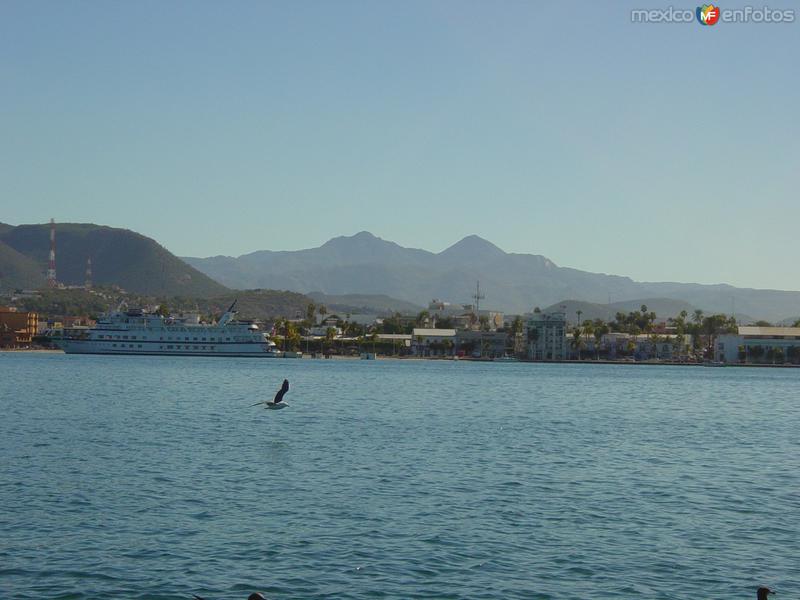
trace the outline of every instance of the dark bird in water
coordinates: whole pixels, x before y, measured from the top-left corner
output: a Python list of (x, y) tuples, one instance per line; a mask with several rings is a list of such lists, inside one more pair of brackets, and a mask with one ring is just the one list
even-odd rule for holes
[(768, 600), (768, 594), (775, 594), (775, 592), (766, 587), (759, 587), (757, 591), (757, 600)]
[[(247, 600), (267, 600), (265, 596), (262, 594), (258, 592), (249, 595)], [(205, 599), (199, 596), (193, 594), (193, 598), (196, 600), (205, 600)]]
[(275, 405), (279, 404), (282, 400), (284, 396), (289, 390), (289, 383), (287, 379), (284, 379), (283, 383), (281, 387), (276, 394), (274, 398), (273, 402), (268, 402), (267, 405)]

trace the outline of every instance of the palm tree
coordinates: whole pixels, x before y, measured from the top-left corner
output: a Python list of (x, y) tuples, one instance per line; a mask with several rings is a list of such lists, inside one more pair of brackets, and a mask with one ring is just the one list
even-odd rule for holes
[(328, 327), (326, 330), (325, 337), (326, 344), (330, 347), (331, 346), (336, 335), (336, 329), (332, 327)]
[(378, 335), (377, 331), (373, 331), (369, 337), (372, 342), (373, 346), (373, 355), (374, 353), (377, 358), (376, 347), (376, 343), (378, 339)]
[(285, 338), (288, 342), (290, 346), (291, 350), (297, 350), (300, 346), (300, 334), (297, 326), (293, 323), (287, 320), (284, 321), (285, 333)]
[(604, 335), (609, 332), (609, 327), (604, 324), (600, 326), (595, 327), (593, 332), (595, 340), (596, 356), (599, 361), (599, 354), (601, 342)]
[(513, 338), (513, 354), (519, 354), (521, 350), (522, 334), (524, 326), (521, 316), (516, 316), (513, 321), (511, 325), (511, 329), (510, 333)]
[(453, 346), (453, 342), (449, 340), (443, 340), (441, 344), (442, 350), (442, 356), (446, 356), (451, 354), (451, 350)]
[(655, 360), (659, 358), (659, 354), (658, 345), (661, 341), (661, 337), (656, 333), (651, 333), (649, 336), (649, 340), (653, 348), (654, 356)]
[(315, 320), (316, 305), (312, 302), (307, 305), (306, 310), (306, 317), (309, 323), (313, 325)]
[(581, 347), (583, 343), (581, 336), (581, 332), (579, 328), (576, 328), (573, 333), (573, 337), (572, 346), (577, 352), (578, 360), (581, 360)]
[(536, 351), (535, 346), (537, 345), (540, 334), (538, 327), (532, 329), (528, 329), (528, 338), (529, 344), (534, 348), (531, 348), (532, 352), (531, 358), (535, 360), (536, 358)]
[(577, 309), (576, 312), (578, 318), (578, 322), (577, 324), (580, 328), (581, 322), (582, 324), (581, 318), (581, 314), (582, 316), (583, 312), (581, 309)]
[(593, 336), (594, 332), (594, 326), (592, 322), (587, 319), (582, 329), (582, 334), (590, 338)]
[[(273, 326), (276, 336), (280, 336), (283, 325), (283, 319), (279, 317), (275, 321)], [(283, 336), (283, 349), (285, 352), (285, 333)]]

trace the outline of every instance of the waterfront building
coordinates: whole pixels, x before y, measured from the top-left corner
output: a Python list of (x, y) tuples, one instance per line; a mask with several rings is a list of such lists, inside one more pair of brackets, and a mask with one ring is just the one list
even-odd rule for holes
[(397, 345), (399, 347), (411, 347), (412, 334), (392, 334), (378, 333), (377, 336), (377, 341), (384, 342), (390, 342)]
[(38, 327), (38, 317), (36, 312), (20, 312), (12, 307), (0, 307), (0, 347), (14, 348), (31, 346), (33, 337), (37, 335)]
[(455, 350), (459, 353), (463, 351), (466, 355), (471, 355), (475, 357), (498, 357), (503, 356), (507, 353), (508, 337), (506, 332), (488, 331), (460, 330), (456, 333)]
[(411, 350), (412, 334), (390, 334), (378, 333), (376, 336), (376, 341), (386, 345), (391, 344), (392, 350), (392, 354), (406, 354)]
[(415, 355), (422, 356), (428, 356), (452, 354), (455, 345), (456, 329), (448, 329), (414, 328), (412, 332), (412, 351)]
[(484, 317), (490, 330), (495, 330), (503, 326), (504, 315), (501, 311), (480, 309), (479, 311), (474, 304), (453, 304), (436, 299), (432, 299), (427, 309), (434, 327), (436, 320), (446, 319), (452, 322), (456, 329), (479, 329), (481, 317)]
[(319, 325), (314, 326), (309, 329), (309, 335), (319, 337), (326, 337), (328, 330), (333, 328), (334, 332), (334, 337), (339, 338), (343, 335), (343, 330), (337, 325), (342, 320), (338, 315), (334, 314), (330, 315), (323, 319)]
[(334, 333), (334, 337), (339, 338), (343, 336), (343, 330), (339, 327), (334, 325), (324, 326), (320, 325), (309, 328), (308, 332), (310, 336), (319, 337), (326, 337), (329, 329), (333, 329)]
[(445, 317), (450, 317), (462, 314), (465, 312), (474, 312), (474, 306), (471, 304), (455, 304), (439, 300), (440, 299), (434, 299), (429, 302), (428, 311), (432, 316)]
[(530, 317), (527, 323), (528, 357), (534, 360), (563, 360), (567, 358), (568, 342), (566, 333), (566, 314), (562, 312), (534, 312)]
[(480, 310), (478, 313), (479, 323), (480, 325), (480, 318), (485, 317), (489, 327), (493, 331), (503, 327), (504, 321), (504, 313), (499, 311), (491, 310)]
[(656, 359), (667, 360), (676, 360), (688, 356), (693, 340), (691, 335), (665, 334), (656, 333), (632, 335), (628, 333), (612, 332), (602, 335), (599, 351), (605, 353), (607, 358), (612, 360), (626, 356), (642, 360)]
[(738, 363), (754, 363), (775, 364), (792, 363), (796, 364), (800, 362), (800, 327), (775, 327), (739, 326), (737, 334), (727, 334), (718, 336), (714, 346), (714, 358), (715, 362)]

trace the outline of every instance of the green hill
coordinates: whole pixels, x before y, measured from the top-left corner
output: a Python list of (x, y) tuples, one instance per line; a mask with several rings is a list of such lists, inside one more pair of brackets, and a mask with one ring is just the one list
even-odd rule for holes
[[(68, 285), (80, 285), (84, 284), (87, 259), (92, 258), (93, 284), (109, 286), (115, 285), (134, 293), (164, 296), (209, 297), (225, 294), (228, 289), (182, 261), (152, 239), (128, 230), (90, 224), (56, 223), (57, 273), (59, 282)], [(9, 287), (20, 287), (19, 281), (32, 276), (32, 264), (40, 274), (46, 272), (49, 250), (50, 224), (0, 226), (0, 241), (17, 253), (0, 252), (0, 273), (8, 273)], [(19, 259), (19, 254), (29, 259), (23, 264)], [(41, 277), (39, 286), (45, 281)]]
[(329, 311), (343, 313), (392, 314), (396, 312), (407, 314), (416, 314), (423, 310), (423, 307), (409, 302), (390, 297), (386, 295), (354, 294), (329, 295), (318, 292), (311, 292), (307, 294), (315, 303), (325, 305)]
[(313, 301), (309, 298), (298, 293), (269, 290), (252, 290), (226, 293), (222, 296), (213, 298), (159, 297), (127, 293), (107, 288), (96, 288), (90, 291), (82, 289), (42, 289), (40, 296), (20, 298), (16, 304), (20, 309), (34, 311), (46, 316), (76, 316), (87, 315), (95, 317), (106, 311), (116, 309), (123, 301), (129, 307), (146, 307), (161, 304), (173, 312), (191, 311), (198, 310), (205, 315), (219, 316), (237, 299), (238, 318), (270, 321), (278, 317), (293, 318), (305, 314), (306, 306)]
[(40, 264), (6, 244), (0, 241), (0, 291), (8, 291), (20, 288), (37, 288), (42, 286), (45, 282), (44, 269)]

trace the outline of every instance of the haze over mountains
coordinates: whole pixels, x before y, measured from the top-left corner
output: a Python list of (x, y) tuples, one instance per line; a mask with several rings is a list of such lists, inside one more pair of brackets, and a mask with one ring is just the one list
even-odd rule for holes
[(800, 292), (738, 288), (724, 284), (710, 285), (665, 282), (661, 283), (637, 282), (627, 277), (587, 272), (559, 266), (541, 255), (507, 253), (492, 243), (475, 235), (468, 236), (439, 253), (403, 247), (364, 231), (352, 236), (333, 238), (320, 247), (296, 251), (259, 251), (238, 257), (183, 258), (188, 263), (217, 281), (231, 288), (261, 288), (284, 289), (302, 293), (319, 292), (326, 294), (383, 294), (425, 307), (432, 298), (461, 303), (470, 303), (478, 279), (486, 296), (480, 306), (515, 313), (528, 312), (535, 306), (545, 307), (569, 299), (601, 304), (646, 300), (671, 300), (711, 312), (746, 314), (756, 318), (779, 320), (800, 314)]
[[(800, 313), (800, 292), (735, 288), (728, 285), (636, 282), (626, 277), (594, 273), (558, 266), (544, 256), (508, 253), (478, 236), (468, 236), (440, 253), (403, 247), (365, 232), (347, 237), (336, 237), (319, 247), (297, 251), (259, 251), (239, 257), (178, 258), (154, 240), (128, 230), (89, 224), (57, 224), (57, 270), (60, 283), (79, 285), (84, 282), (86, 258), (92, 257), (94, 284), (115, 285), (140, 294), (192, 297), (227, 297), (231, 289), (273, 289), (310, 294), (316, 301), (347, 308), (347, 313), (359, 310), (413, 312), (435, 298), (456, 303), (471, 303), (477, 279), (485, 296), (480, 306), (517, 314), (567, 301), (568, 313), (581, 308), (584, 318), (612, 316), (618, 310), (630, 310), (643, 303), (664, 317), (695, 308), (772, 321), (794, 320)], [(44, 286), (49, 239), (49, 224), (11, 226), (0, 222), (0, 290)], [(292, 317), (302, 300), (291, 300)]]

